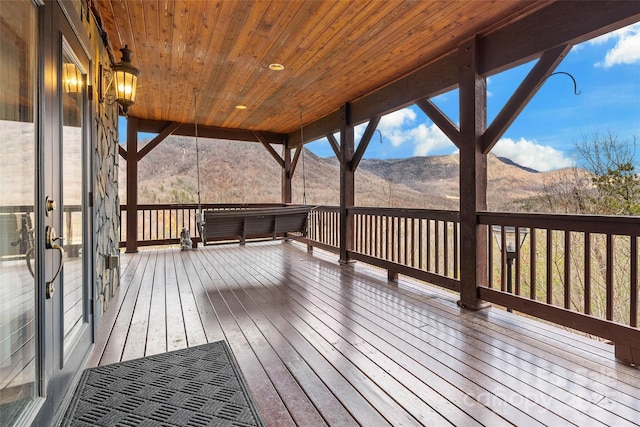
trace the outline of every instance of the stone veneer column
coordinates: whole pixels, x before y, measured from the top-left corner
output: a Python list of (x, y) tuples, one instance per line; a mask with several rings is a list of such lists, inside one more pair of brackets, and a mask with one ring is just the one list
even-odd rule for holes
[(92, 43), (93, 55), (91, 82), (93, 94), (93, 111), (91, 127), (92, 147), (90, 158), (93, 164), (93, 188), (89, 190), (93, 192), (93, 217), (94, 225), (93, 232), (95, 281), (94, 290), (97, 301), (95, 314), (99, 317), (105, 312), (120, 283), (119, 255), (120, 229), (120, 201), (118, 191), (118, 168), (119, 164), (118, 133), (118, 107), (116, 103), (109, 105), (103, 102), (99, 102), (97, 90), (100, 77), (99, 64), (111, 69), (111, 61), (92, 17), (83, 13), (83, 23)]

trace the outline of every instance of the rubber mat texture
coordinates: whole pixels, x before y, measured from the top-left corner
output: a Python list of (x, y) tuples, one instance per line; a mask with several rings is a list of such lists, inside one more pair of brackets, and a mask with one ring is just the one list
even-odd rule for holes
[(119, 426), (123, 427), (142, 426), (191, 426), (195, 427), (214, 426), (265, 426), (251, 395), (237, 363), (226, 341), (221, 341), (85, 370), (60, 425), (77, 427), (92, 426)]

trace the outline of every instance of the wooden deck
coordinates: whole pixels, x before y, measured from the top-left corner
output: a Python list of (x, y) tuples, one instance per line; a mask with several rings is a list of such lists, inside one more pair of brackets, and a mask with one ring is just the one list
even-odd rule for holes
[(122, 286), (102, 322), (89, 366), (103, 365), (224, 339), (229, 342), (266, 422), (271, 426), (434, 425), (537, 425), (623, 426), (640, 424), (640, 370), (622, 365), (613, 359), (613, 347), (494, 308), (478, 312), (463, 311), (456, 304), (457, 296), (401, 277), (398, 285), (387, 281), (386, 272), (361, 265), (339, 266), (335, 256), (316, 250), (312, 257), (301, 244), (278, 241), (241, 245), (211, 246), (183, 252), (177, 249), (146, 250), (133, 255), (121, 255)]

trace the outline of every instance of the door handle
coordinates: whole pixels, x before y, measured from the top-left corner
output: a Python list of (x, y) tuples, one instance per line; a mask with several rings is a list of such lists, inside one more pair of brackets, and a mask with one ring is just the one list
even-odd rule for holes
[(64, 251), (62, 247), (54, 242), (59, 240), (63, 240), (63, 237), (57, 237), (56, 233), (54, 228), (50, 226), (46, 226), (45, 231), (45, 249), (53, 249), (59, 251), (60, 255), (60, 261), (56, 272), (51, 280), (46, 282), (45, 293), (46, 299), (50, 299), (53, 295), (55, 291), (54, 283), (61, 271), (63, 266), (64, 260)]

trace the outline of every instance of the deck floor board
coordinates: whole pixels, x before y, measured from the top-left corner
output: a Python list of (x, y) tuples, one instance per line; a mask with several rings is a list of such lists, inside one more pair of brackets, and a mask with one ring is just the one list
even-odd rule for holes
[(101, 323), (89, 366), (97, 366), (224, 339), (228, 340), (266, 422), (269, 426), (430, 425), (613, 425), (640, 425), (640, 371), (614, 360), (613, 347), (540, 322), (494, 308), (472, 313), (456, 306), (456, 295), (403, 277), (396, 283), (387, 281), (386, 272), (361, 264), (340, 267), (334, 255), (318, 250), (310, 256), (301, 244), (277, 242), (201, 247), (196, 250), (156, 249), (121, 255), (121, 287)]

